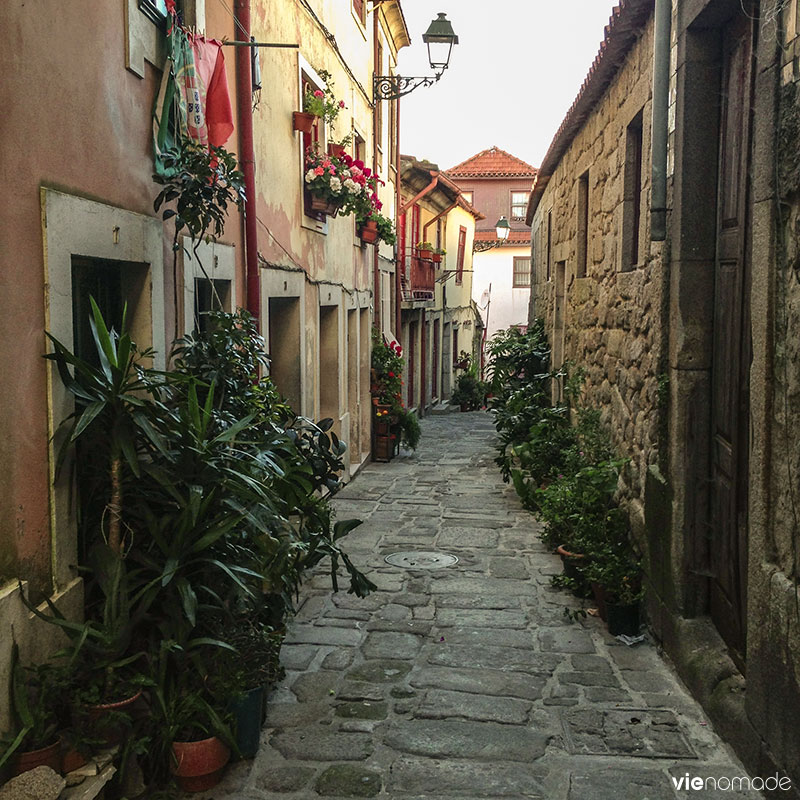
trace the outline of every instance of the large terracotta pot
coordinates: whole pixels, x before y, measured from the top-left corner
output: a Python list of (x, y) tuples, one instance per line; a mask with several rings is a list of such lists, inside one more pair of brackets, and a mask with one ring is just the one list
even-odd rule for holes
[(15, 776), (40, 766), (47, 766), (53, 769), (57, 773), (61, 773), (61, 741), (57, 739), (54, 743), (46, 747), (31, 751), (24, 751), (19, 753), (14, 760), (14, 765), (13, 769)]
[(192, 742), (173, 742), (172, 746), (174, 761), (172, 768), (173, 774), (177, 777), (180, 788), (186, 792), (197, 792), (207, 790), (217, 785), (230, 758), (230, 750), (218, 737), (214, 736), (204, 740)]
[(358, 235), (364, 243), (374, 243), (378, 237), (378, 233), (376, 229), (371, 229), (366, 226), (360, 230)]

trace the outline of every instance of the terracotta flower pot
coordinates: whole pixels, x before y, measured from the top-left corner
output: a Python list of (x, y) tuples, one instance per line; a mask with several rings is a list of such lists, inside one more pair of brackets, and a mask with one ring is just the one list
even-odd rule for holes
[(61, 742), (57, 738), (54, 743), (46, 747), (31, 751), (24, 751), (19, 753), (14, 760), (13, 774), (18, 775), (40, 766), (47, 766), (53, 769), (57, 773), (61, 773)]
[(61, 753), (61, 770), (62, 774), (66, 774), (82, 767), (88, 762), (82, 753), (73, 747), (70, 747)]
[(437, 253), (433, 253), (432, 256), (432, 261), (435, 263), (441, 263), (442, 259), (442, 254)]
[(339, 158), (345, 154), (346, 150), (345, 146), (341, 145), (342, 144), (329, 143), (327, 147), (328, 153), (331, 156)]
[(204, 740), (192, 742), (173, 742), (172, 747), (174, 762), (172, 766), (173, 774), (177, 777), (180, 788), (187, 792), (195, 792), (204, 791), (214, 787), (219, 783), (224, 769), (230, 758), (230, 750), (218, 737), (214, 736)]
[(373, 243), (377, 240), (378, 236), (377, 230), (373, 230), (365, 227), (360, 230), (358, 235), (361, 239), (363, 243)]
[(417, 249), (417, 253), (419, 258), (423, 260), (431, 260), (434, 253), (430, 250)]
[(125, 699), (112, 703), (93, 705), (87, 707), (88, 719), (99, 735), (103, 737), (105, 745), (110, 747), (121, 743), (127, 734), (129, 726), (121, 719), (103, 720), (113, 712), (129, 712), (134, 703), (143, 695), (140, 688), (134, 695)]
[(567, 550), (562, 544), (557, 547), (557, 553), (562, 557), (563, 569), (564, 575), (577, 580), (581, 578), (580, 563), (586, 556), (580, 553), (573, 553)]
[(293, 114), (293, 127), (296, 132), (309, 133), (312, 131), (316, 116), (307, 112), (294, 111)]
[(607, 621), (607, 609), (605, 588), (601, 585), (595, 582), (591, 582), (591, 586), (594, 598), (596, 603), (599, 616), (603, 621)]

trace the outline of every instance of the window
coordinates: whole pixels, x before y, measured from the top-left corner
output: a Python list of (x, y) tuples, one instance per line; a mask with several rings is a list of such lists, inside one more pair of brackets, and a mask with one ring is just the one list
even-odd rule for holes
[(389, 165), (387, 170), (387, 174), (396, 167), (397, 141), (397, 100), (388, 101), (389, 105), (389, 130), (388, 134), (389, 142)]
[(206, 333), (212, 330), (211, 321), (208, 315), (212, 312), (229, 310), (230, 306), (231, 281), (202, 278), (194, 278), (194, 320), (195, 332)]
[(547, 216), (547, 227), (546, 258), (546, 280), (551, 281), (552, 259), (552, 210), (549, 210)]
[(621, 271), (629, 271), (635, 268), (639, 262), (640, 252), (640, 233), (642, 194), (642, 113), (641, 110), (627, 128), (624, 179), (622, 243), (622, 256)]
[(460, 226), (459, 232), (456, 273), (455, 281), (457, 284), (461, 284), (463, 280), (463, 273), (467, 231), (464, 226)]
[[(383, 148), (383, 101), (379, 99), (376, 101), (374, 110), (376, 130), (377, 149), (382, 152)], [(375, 74), (379, 75), (383, 74), (383, 48), (381, 42), (378, 41), (376, 57)]]
[[(323, 145), (323, 124), (320, 118), (315, 118), (312, 129), (309, 133), (303, 132), (302, 137), (304, 159), (308, 148), (321, 149)], [(327, 220), (324, 213), (311, 210), (311, 193), (307, 190), (304, 178), (306, 168), (303, 168), (301, 176), (303, 190), (304, 212), (306, 216), (323, 223)], [(304, 97), (307, 91), (314, 91), (322, 88), (319, 84), (310, 78), (306, 73), (302, 71), (301, 97)]]
[(166, 19), (167, 13), (166, 0), (139, 0), (138, 6), (140, 10), (154, 22), (160, 23)]
[(352, 0), (352, 8), (355, 15), (362, 25), (366, 25), (366, 0)]
[(525, 220), (527, 205), (529, 197), (529, 192), (525, 191), (511, 191), (511, 212), (510, 217), (515, 220)]
[(531, 286), (531, 261), (530, 257), (513, 257), (513, 288), (527, 288)]
[(578, 179), (577, 206), (577, 254), (576, 277), (585, 277), (587, 273), (588, 251), (589, 194), (589, 172), (587, 171)]
[(463, 198), (471, 205), (473, 205), (473, 201), (474, 193), (472, 189), (468, 191), (462, 191), (461, 193)]
[(354, 157), (356, 160), (360, 160), (364, 163), (366, 149), (365, 146), (365, 140), (357, 133), (355, 133), (354, 138)]

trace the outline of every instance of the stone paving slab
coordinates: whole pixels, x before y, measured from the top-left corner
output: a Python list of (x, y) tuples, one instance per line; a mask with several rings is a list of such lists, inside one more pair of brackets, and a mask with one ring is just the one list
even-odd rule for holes
[[(690, 795), (673, 787), (685, 775), (713, 779), (746, 775), (650, 642), (627, 648), (611, 637), (596, 617), (571, 623), (563, 609), (580, 607), (580, 602), (551, 585), (551, 576), (560, 572), (560, 562), (539, 540), (540, 523), (524, 509), (493, 463), (496, 436), (488, 414), (475, 412), (437, 416), (422, 421), (422, 441), (417, 453), (405, 453), (389, 464), (369, 464), (333, 501), (339, 519), (358, 517), (365, 521), (344, 542), (349, 555), (378, 584), (379, 590), (363, 600), (341, 591), (332, 596), (324, 567), (305, 584), (297, 617), (290, 624), (282, 658), (287, 677), (271, 692), (260, 750), (255, 760), (232, 765), (218, 789), (192, 796), (198, 800), (343, 800), (359, 796), (402, 800), (676, 800)], [(414, 549), (449, 553), (460, 558), (456, 565), (438, 570), (405, 569), (384, 563), (387, 554)], [(755, 800), (759, 793), (699, 792), (707, 800), (734, 796)]]

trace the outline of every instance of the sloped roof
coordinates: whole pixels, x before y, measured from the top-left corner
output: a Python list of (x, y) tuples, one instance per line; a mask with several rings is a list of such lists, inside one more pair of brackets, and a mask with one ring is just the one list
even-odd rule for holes
[(446, 171), (449, 176), (454, 179), (465, 178), (521, 178), (525, 177), (534, 178), (537, 173), (537, 169), (518, 158), (495, 146), (484, 150)]
[(549, 180), (564, 154), (600, 100), (626, 58), (629, 51), (639, 36), (653, 10), (655, 0), (621, 0), (613, 9), (598, 52), (580, 89), (577, 96), (557, 131), (541, 164), (529, 201), (526, 217), (526, 221), (530, 225), (537, 206)]
[[(413, 156), (401, 155), (401, 183), (411, 192), (417, 193), (422, 190), (433, 181), (436, 180), (436, 192), (432, 194), (440, 193), (447, 200), (438, 210), (442, 210), (448, 205), (454, 203), (469, 213), (477, 220), (485, 219), (484, 215), (472, 206), (462, 195), (460, 187), (451, 180), (446, 173), (440, 171), (437, 164), (424, 160), (418, 160)], [(429, 200), (433, 200), (432, 195), (427, 195)]]

